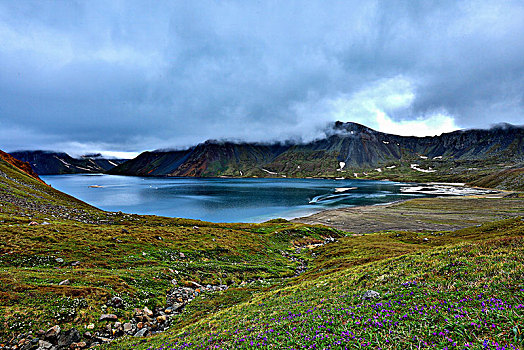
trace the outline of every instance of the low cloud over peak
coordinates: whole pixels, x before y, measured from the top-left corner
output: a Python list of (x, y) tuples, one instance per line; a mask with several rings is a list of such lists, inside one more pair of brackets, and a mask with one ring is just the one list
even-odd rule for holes
[(414, 2), (346, 1), (273, 2), (215, 1), (154, 3), (132, 2), (117, 3), (97, 2), (0, 2), (0, 147), (9, 150), (34, 148), (59, 149), (78, 154), (89, 152), (136, 152), (147, 149), (189, 146), (210, 138), (268, 142), (299, 138), (306, 141), (318, 138), (328, 123), (338, 120), (358, 122), (380, 131), (405, 135), (433, 135), (461, 128), (487, 127), (499, 121), (522, 125), (524, 106), (524, 40), (524, 5), (520, 2), (463, 1)]

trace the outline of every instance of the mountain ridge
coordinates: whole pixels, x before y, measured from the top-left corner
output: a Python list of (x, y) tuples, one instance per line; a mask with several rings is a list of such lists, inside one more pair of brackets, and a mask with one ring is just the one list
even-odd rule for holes
[(336, 122), (332, 124), (325, 138), (306, 143), (294, 143), (290, 142), (269, 144), (210, 140), (184, 150), (160, 150), (144, 152), (107, 172), (111, 174), (147, 176), (183, 176), (206, 177), (226, 176), (243, 177), (358, 177), (369, 176), (381, 178), (387, 173), (393, 178), (398, 177), (398, 168), (414, 175), (413, 164), (426, 170), (425, 177), (438, 177), (434, 173), (438, 171), (442, 176), (452, 177), (455, 172), (449, 171), (457, 168), (462, 172), (472, 168), (504, 163), (494, 170), (499, 170), (507, 166), (520, 166), (524, 161), (524, 127), (509, 125), (496, 126), (490, 129), (480, 129), (460, 130), (435, 136), (418, 137), (414, 136), (402, 136), (380, 132), (360, 124)]
[(15, 158), (28, 163), (38, 175), (44, 175), (66, 174), (87, 173), (102, 173), (125, 161), (121, 159), (108, 159), (100, 157), (100, 154), (90, 154), (75, 158), (64, 152), (40, 150), (20, 150), (8, 153)]

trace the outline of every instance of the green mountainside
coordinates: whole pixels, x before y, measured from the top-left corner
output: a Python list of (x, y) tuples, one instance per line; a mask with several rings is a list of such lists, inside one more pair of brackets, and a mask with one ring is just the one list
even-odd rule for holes
[(452, 181), (469, 182), (508, 168), (520, 168), (524, 163), (524, 128), (508, 125), (503, 125), (487, 130), (474, 130), (458, 131), (433, 137), (406, 137), (382, 133), (358, 124), (336, 122), (329, 130), (326, 138), (305, 144), (288, 143), (267, 145), (261, 144), (208, 141), (186, 150), (146, 152), (110, 170), (110, 174), (149, 176), (185, 176), (208, 177), (224, 176), (257, 177), (336, 177), (385, 179), (411, 181)]

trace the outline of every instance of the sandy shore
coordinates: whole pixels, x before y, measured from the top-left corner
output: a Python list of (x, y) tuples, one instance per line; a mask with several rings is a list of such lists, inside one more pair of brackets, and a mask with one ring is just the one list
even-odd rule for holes
[(524, 198), (510, 198), (506, 196), (508, 193), (492, 195), (426, 198), (415, 199), (383, 205), (353, 207), (328, 210), (305, 217), (298, 218), (291, 221), (312, 224), (321, 224), (354, 233), (366, 233), (395, 230), (423, 231), (454, 230), (496, 220), (517, 216), (524, 216)]

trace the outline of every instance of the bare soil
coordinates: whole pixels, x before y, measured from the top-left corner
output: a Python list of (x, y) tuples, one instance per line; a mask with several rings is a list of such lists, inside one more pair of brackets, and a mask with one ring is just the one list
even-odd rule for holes
[(443, 197), (414, 199), (385, 205), (366, 206), (352, 207), (325, 211), (305, 217), (297, 218), (292, 221), (310, 224), (321, 224), (346, 231), (357, 233), (367, 233), (385, 231), (442, 231), (455, 230), (480, 224), (491, 221), (518, 216), (524, 216), (524, 198), (514, 198), (510, 195), (504, 194), (493, 195), (458, 197)]

